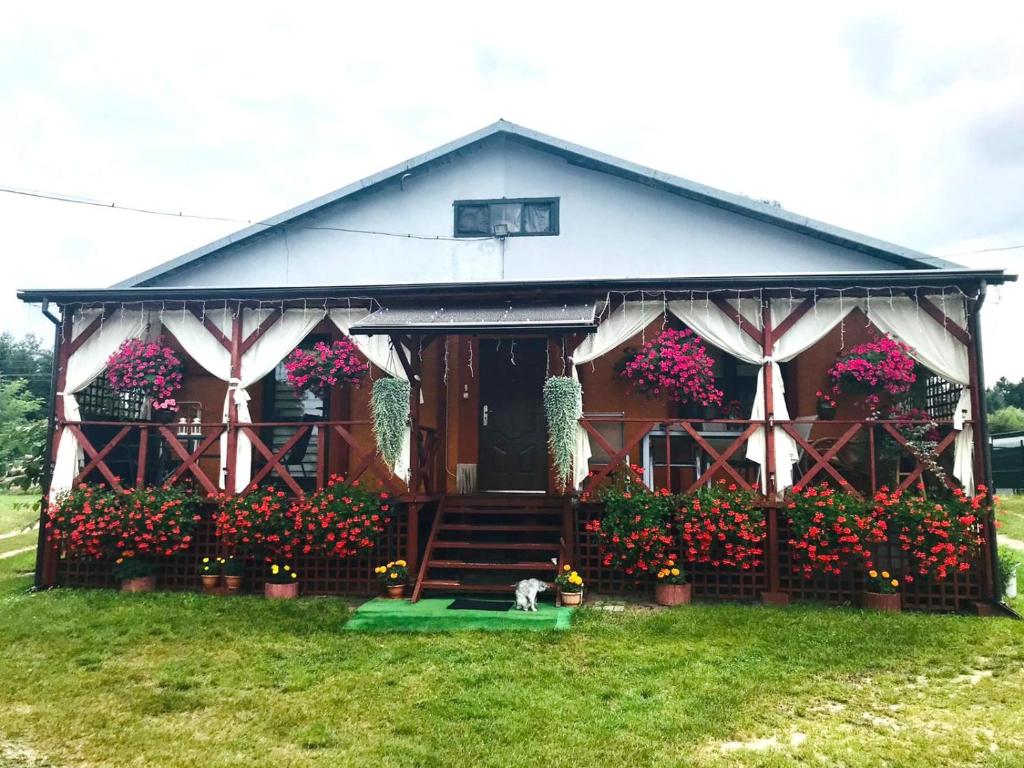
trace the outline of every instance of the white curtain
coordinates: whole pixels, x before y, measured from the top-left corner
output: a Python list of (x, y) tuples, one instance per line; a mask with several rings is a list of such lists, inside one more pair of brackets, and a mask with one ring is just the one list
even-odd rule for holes
[[(121, 310), (113, 313), (82, 345), (68, 360), (64, 388), (56, 395), (63, 398), (64, 421), (76, 422), (81, 420), (81, 414), (75, 393), (85, 389), (104, 371), (108, 359), (124, 341), (130, 338), (141, 337), (147, 326), (147, 316), (145, 312)], [(58, 494), (71, 488), (82, 458), (82, 449), (77, 438), (65, 428), (60, 435), (50, 487), (50, 497), (53, 501)], [(101, 315), (101, 310), (86, 310), (72, 321), (72, 338), (63, 340), (68, 345)]]
[[(609, 352), (639, 333), (664, 312), (662, 302), (624, 302), (611, 312), (609, 316), (600, 322), (595, 333), (587, 336), (572, 354), (572, 377), (578, 380), (578, 366), (588, 363)], [(577, 425), (576, 442), (573, 458), (573, 477), (574, 487), (578, 489), (583, 480), (587, 477), (592, 452), (588, 433), (581, 425)]]
[[(910, 345), (914, 359), (940, 376), (961, 386), (960, 398), (953, 416), (953, 427), (959, 432), (955, 440), (953, 473), (970, 496), (974, 494), (973, 457), (973, 427), (963, 421), (972, 418), (969, 366), (967, 348), (940, 323), (919, 308), (917, 301), (909, 297), (895, 297), (891, 299), (875, 299), (864, 306), (871, 322), (884, 332), (889, 333)], [(952, 323), (966, 329), (966, 305), (961, 295), (952, 293), (928, 297)]]
[[(350, 331), (352, 325), (369, 314), (369, 309), (332, 309), (329, 313), (330, 318), (342, 333), (350, 337), (361, 353), (374, 365), (393, 377), (407, 381), (408, 377), (388, 336), (380, 335), (367, 336), (363, 335), (352, 335)], [(408, 483), (411, 460), (411, 427), (407, 424), (402, 443), (402, 450), (393, 468), (394, 473)], [(423, 395), (420, 391), (421, 403)]]
[[(250, 398), (246, 388), (257, 382), (275, 368), (312, 330), (325, 315), (322, 309), (287, 309), (242, 357), (240, 377), (232, 380), (230, 353), (192, 313), (169, 312), (163, 315), (163, 324), (175, 337), (187, 353), (208, 372), (228, 383), (222, 416), (226, 423), (231, 397), (236, 405), (239, 423), (252, 423), (248, 405)], [(235, 492), (242, 490), (251, 480), (252, 446), (248, 437), (240, 433), (237, 444), (236, 455)], [(243, 338), (248, 336), (257, 329), (260, 323), (271, 315), (272, 309), (244, 309), (242, 317)], [(205, 316), (227, 336), (231, 336), (233, 312), (227, 309), (206, 310)], [(227, 451), (227, 434), (221, 437), (220, 486), (224, 486)]]

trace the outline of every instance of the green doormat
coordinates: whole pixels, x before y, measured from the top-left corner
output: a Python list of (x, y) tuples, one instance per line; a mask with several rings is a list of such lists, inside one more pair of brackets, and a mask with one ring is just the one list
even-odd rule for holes
[(423, 599), (414, 604), (406, 600), (394, 600), (376, 598), (360, 606), (345, 625), (343, 629), (354, 631), (371, 631), (447, 632), (465, 630), (499, 631), (510, 630), (565, 630), (570, 628), (572, 609), (539, 603), (537, 612), (526, 612), (515, 610), (500, 612), (484, 610), (447, 610), (454, 598), (441, 598)]

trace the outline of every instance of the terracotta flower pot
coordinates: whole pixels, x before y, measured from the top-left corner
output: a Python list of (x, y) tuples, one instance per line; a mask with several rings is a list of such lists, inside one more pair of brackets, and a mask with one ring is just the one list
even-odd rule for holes
[(236, 591), (241, 587), (242, 577), (237, 575), (225, 575), (224, 578), (226, 588), (232, 592)]
[(578, 592), (561, 592), (561, 602), (563, 606), (577, 606), (582, 604), (583, 598), (583, 593), (582, 590)]
[(269, 599), (295, 599), (298, 595), (298, 583), (294, 581), (293, 582), (280, 584), (270, 583), (266, 583), (264, 589), (265, 597)]
[(658, 583), (655, 587), (655, 601), (658, 605), (667, 606), (674, 606), (690, 604), (691, 600), (691, 584), (674, 584)]
[(155, 588), (155, 576), (141, 576), (122, 580), (120, 589), (124, 592), (152, 592)]
[(406, 584), (391, 585), (387, 585), (386, 588), (387, 594), (390, 599), (400, 599), (404, 598), (405, 588), (406, 590)]
[(219, 580), (219, 576), (215, 574), (202, 574), (201, 577), (202, 585), (205, 590), (212, 590), (217, 587)]
[(901, 611), (901, 595), (898, 593), (887, 594), (870, 592), (865, 592), (864, 597), (864, 607), (868, 609), (882, 612), (897, 613)]

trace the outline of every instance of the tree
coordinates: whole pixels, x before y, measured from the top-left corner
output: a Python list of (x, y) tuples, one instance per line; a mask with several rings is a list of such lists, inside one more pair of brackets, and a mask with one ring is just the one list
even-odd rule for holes
[(39, 337), (29, 334), (18, 340), (9, 332), (0, 333), (0, 382), (21, 379), (25, 381), (31, 394), (45, 402), (49, 402), (53, 359), (51, 349), (43, 344)]
[(986, 408), (989, 413), (994, 413), (1007, 407), (1013, 407), (1019, 409), (1024, 409), (1024, 377), (1018, 382), (1012, 382), (1005, 377), (1001, 377), (992, 387), (986, 390)]
[(996, 411), (988, 416), (989, 432), (992, 434), (1003, 432), (1024, 431), (1024, 409), (1013, 406), (1007, 406)]
[(25, 380), (0, 381), (0, 477), (6, 477), (16, 463), (23, 462), (27, 456), (36, 456), (42, 452), (45, 444), (46, 422), (42, 417), (43, 409), (43, 401), (32, 394)]

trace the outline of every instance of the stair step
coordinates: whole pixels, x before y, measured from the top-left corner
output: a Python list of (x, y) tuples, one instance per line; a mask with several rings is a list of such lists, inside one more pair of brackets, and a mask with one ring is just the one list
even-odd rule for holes
[(509, 563), (496, 563), (453, 560), (441, 560), (433, 559), (427, 562), (429, 568), (471, 569), (478, 570), (554, 570), (558, 567), (550, 561), (532, 561)]
[[(456, 580), (424, 579), (422, 583), (422, 589), (447, 590), (458, 590), (470, 593), (475, 592), (502, 593), (508, 593), (511, 597), (514, 593), (514, 587), (510, 584), (476, 584), (470, 583), (466, 584)], [(548, 590), (553, 590), (555, 585), (551, 582), (547, 582)]]
[(532, 542), (494, 542), (472, 541), (434, 541), (434, 548), (455, 549), (515, 550), (559, 551), (561, 543), (555, 542), (544, 543)]
[(559, 516), (563, 513), (561, 509), (508, 507), (492, 508), (462, 507), (460, 508), (447, 508), (445, 511), (447, 515), (496, 515), (519, 516), (537, 515), (552, 516)]
[(527, 524), (519, 525), (478, 524), (460, 523), (445, 523), (438, 527), (442, 530), (478, 531), (513, 532), (561, 532), (561, 527), (554, 525)]
[(524, 495), (498, 496), (477, 496), (449, 497), (447, 501), (448, 510), (469, 507), (515, 507), (545, 509), (561, 509), (563, 505), (562, 500), (553, 500), (549, 498)]

